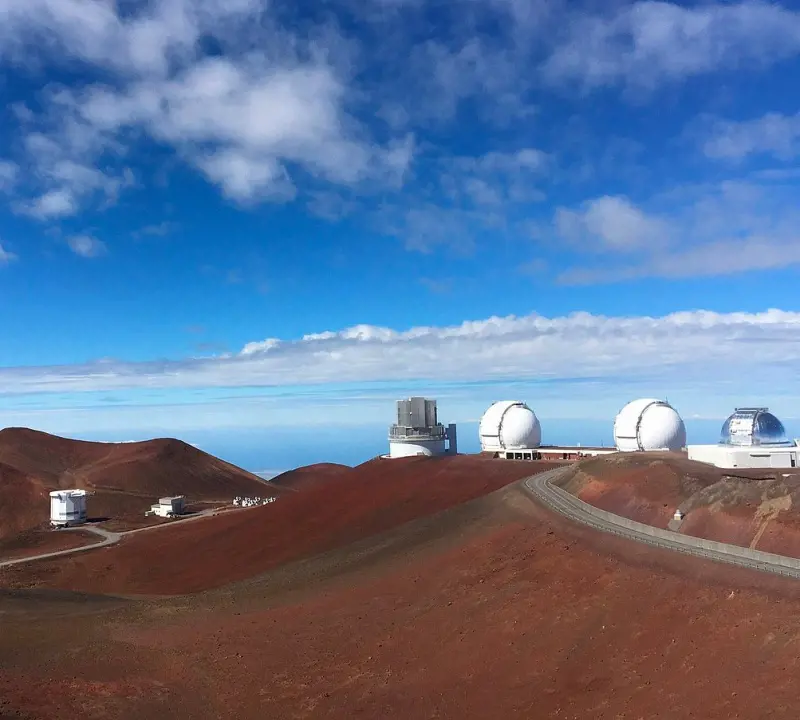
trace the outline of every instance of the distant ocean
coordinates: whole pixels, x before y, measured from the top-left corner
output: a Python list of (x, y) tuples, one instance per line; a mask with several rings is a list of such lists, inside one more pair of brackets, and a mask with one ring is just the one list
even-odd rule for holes
[[(360, 426), (346, 428), (310, 427), (305, 429), (289, 428), (278, 430), (266, 428), (238, 430), (192, 431), (180, 438), (208, 452), (267, 478), (296, 467), (323, 462), (356, 465), (388, 451), (387, 426)], [(543, 443), (554, 445), (588, 445), (613, 446), (613, 423), (601, 421), (565, 420), (543, 421)], [(689, 443), (713, 443), (718, 441), (722, 420), (686, 420)], [(478, 423), (458, 424), (458, 444), (460, 452), (470, 453), (479, 452)], [(790, 437), (796, 437), (800, 429), (787, 423), (787, 431)]]

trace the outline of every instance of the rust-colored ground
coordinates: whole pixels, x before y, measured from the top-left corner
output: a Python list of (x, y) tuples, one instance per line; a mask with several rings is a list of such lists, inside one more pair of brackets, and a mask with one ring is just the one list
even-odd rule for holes
[(271, 478), (270, 483), (283, 488), (289, 488), (293, 490), (305, 490), (318, 485), (341, 477), (351, 472), (352, 467), (334, 463), (319, 463), (294, 469)]
[(547, 463), (505, 463), (473, 455), (435, 458), (409, 458), (368, 462), (325, 482), (311, 483), (304, 492), (287, 493), (276, 503), (202, 519), (153, 533), (141, 533), (121, 539), (120, 544), (85, 554), (0, 569), (0, 587), (25, 588), (47, 587), (98, 593), (137, 594), (175, 594), (201, 591), (251, 577), (290, 561), (334, 548), (380, 533), (414, 519), (426, 516), (481, 496), (531, 474), (554, 466)]
[(43, 594), (0, 595), (0, 717), (130, 720), (163, 716), (181, 719), (422, 718), (599, 718), (796, 718), (800, 631), (800, 595), (798, 584), (654, 550), (572, 525), (539, 509), (518, 486), (512, 485), (439, 514), (418, 519), (377, 536), (277, 569), (265, 576), (200, 595), (142, 602)]
[(50, 510), (48, 494), (51, 490), (77, 488), (88, 490), (87, 511), (92, 518), (116, 518), (120, 530), (140, 526), (145, 511), (163, 495), (185, 494), (189, 502), (216, 500), (231, 501), (236, 495), (269, 496), (283, 492), (280, 488), (271, 486), (252, 474), (214, 457), (178, 440), (162, 439), (133, 443), (99, 443), (71, 440), (24, 428), (8, 428), (0, 431), (0, 539), (13, 537), (22, 532), (47, 525)]
[(0, 561), (8, 560), (74, 548), (100, 542), (101, 538), (91, 532), (76, 530), (65, 531), (45, 530), (31, 530), (0, 541)]
[(637, 453), (612, 455), (580, 463), (565, 488), (590, 504), (626, 517), (661, 528), (669, 527), (676, 509), (680, 509), (686, 514), (678, 530), (682, 533), (786, 555), (800, 557), (800, 474), (783, 470), (724, 470), (688, 460), (678, 453)]

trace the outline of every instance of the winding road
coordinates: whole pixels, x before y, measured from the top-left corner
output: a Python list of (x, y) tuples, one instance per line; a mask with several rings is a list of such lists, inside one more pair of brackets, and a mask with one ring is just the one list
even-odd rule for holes
[(142, 532), (153, 531), (163, 528), (172, 527), (215, 514), (219, 508), (210, 508), (182, 518), (173, 522), (149, 526), (121, 532), (112, 532), (90, 524), (61, 529), (53, 532), (73, 532), (80, 531), (89, 532), (99, 536), (103, 540), (88, 545), (13, 559), (0, 562), (0, 569), (14, 565), (83, 552), (100, 548), (118, 543), (122, 537)]
[(800, 579), (800, 559), (695, 537), (653, 527), (600, 509), (588, 504), (553, 483), (561, 480), (570, 468), (558, 468), (525, 479), (522, 484), (523, 488), (541, 504), (571, 520), (604, 532), (652, 546), (714, 561)]

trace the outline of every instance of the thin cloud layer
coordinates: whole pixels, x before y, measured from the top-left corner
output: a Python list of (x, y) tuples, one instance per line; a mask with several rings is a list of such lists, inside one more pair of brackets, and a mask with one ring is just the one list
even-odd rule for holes
[(652, 88), (665, 81), (675, 81), (710, 72), (722, 67), (746, 70), (753, 66), (762, 68), (797, 54), (800, 49), (800, 14), (771, 2), (749, 1), (734, 3), (706, 3), (693, 7), (683, 7), (673, 3), (646, 0), (613, 7), (613, 11), (595, 15), (574, 14), (572, 23), (567, 24), (567, 34), (545, 63), (543, 70), (550, 82), (574, 81), (589, 89), (610, 85), (623, 84), (641, 88)]
[(800, 313), (771, 310), (760, 313), (677, 312), (663, 317), (606, 317), (583, 313), (562, 317), (494, 317), (447, 327), (417, 327), (403, 331), (367, 325), (307, 335), (299, 340), (268, 339), (247, 344), (238, 354), (212, 358), (139, 363), (106, 360), (88, 365), (0, 370), (0, 394), (82, 392), (131, 388), (172, 388), (312, 385), (322, 383), (389, 381), (480, 381), (504, 379), (547, 380), (638, 378), (701, 378), (713, 384), (744, 378), (751, 372), (780, 374), (790, 371), (800, 359)]
[(772, 156), (779, 160), (790, 161), (800, 156), (800, 113), (789, 115), (777, 113), (767, 113), (763, 117), (738, 122), (734, 121), (719, 120), (714, 124), (702, 146), (703, 151), (707, 157), (720, 160), (739, 161), (754, 155)]
[(652, 198), (647, 209), (635, 205), (626, 199), (602, 197), (586, 203), (579, 209), (558, 208), (554, 216), (552, 229), (561, 239), (571, 242), (580, 241), (582, 249), (608, 249), (636, 251), (635, 258), (611, 265), (602, 256), (598, 262), (574, 265), (557, 276), (560, 284), (575, 285), (618, 282), (648, 277), (672, 279), (734, 275), (743, 272), (800, 266), (800, 208), (792, 199), (797, 196), (795, 186), (777, 181), (767, 185), (749, 182), (728, 182), (717, 185), (683, 189)]

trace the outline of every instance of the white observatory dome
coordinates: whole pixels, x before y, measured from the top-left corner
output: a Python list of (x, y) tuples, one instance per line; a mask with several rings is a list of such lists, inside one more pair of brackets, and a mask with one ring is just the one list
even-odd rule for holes
[(534, 412), (524, 403), (520, 401), (501, 401), (492, 404), (484, 414), (480, 422), (479, 433), (482, 451), (496, 451), (508, 449), (526, 449), (539, 447), (541, 443), (541, 428), (540, 423)]
[(646, 398), (629, 402), (616, 416), (614, 424), (614, 438), (617, 449), (624, 452), (666, 450), (677, 451), (686, 445), (686, 432), (684, 423), (677, 411), (666, 402), (655, 399)]

